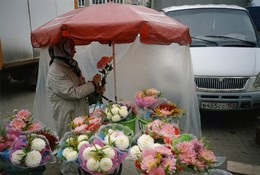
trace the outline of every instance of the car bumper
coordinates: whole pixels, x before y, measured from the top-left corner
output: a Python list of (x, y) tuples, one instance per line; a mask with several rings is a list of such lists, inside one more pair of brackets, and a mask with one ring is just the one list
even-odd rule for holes
[(254, 91), (256, 92), (252, 92), (226, 93), (219, 93), (197, 92), (198, 99), (199, 103), (199, 106), (201, 110), (212, 110), (220, 111), (233, 110), (245, 110), (256, 109), (260, 109), (260, 91)]

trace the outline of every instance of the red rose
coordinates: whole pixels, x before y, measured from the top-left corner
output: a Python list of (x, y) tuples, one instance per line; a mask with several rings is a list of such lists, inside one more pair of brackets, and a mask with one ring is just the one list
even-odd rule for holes
[(98, 69), (103, 69), (106, 65), (112, 61), (113, 57), (110, 57), (104, 56), (98, 61), (97, 66)]

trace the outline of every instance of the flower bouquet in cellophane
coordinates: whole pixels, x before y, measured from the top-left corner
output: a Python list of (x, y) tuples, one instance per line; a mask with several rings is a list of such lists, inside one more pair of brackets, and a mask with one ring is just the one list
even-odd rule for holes
[(131, 142), (134, 136), (134, 132), (128, 127), (120, 124), (115, 123), (111, 123), (113, 124), (102, 125), (99, 129), (95, 136), (101, 140), (104, 144), (109, 145), (119, 150), (124, 152), (128, 152), (130, 145)]
[(66, 132), (63, 137), (60, 141), (59, 147), (60, 147), (58, 152), (57, 157), (64, 161), (70, 162), (73, 161), (77, 161), (80, 147), (86, 143), (90, 143), (88, 141), (91, 136), (94, 134), (92, 133), (81, 133), (83, 134), (72, 132)]
[(120, 102), (118, 103), (110, 103), (106, 104), (105, 109), (104, 107), (104, 112), (105, 118), (104, 122), (109, 122), (114, 123), (122, 121), (127, 121), (125, 120), (131, 119), (132, 115), (132, 106), (127, 104), (128, 103)]
[(170, 123), (174, 123), (178, 125), (179, 123), (179, 119), (185, 115), (185, 111), (177, 106), (176, 104), (164, 98), (165, 99), (161, 99), (152, 109), (146, 109), (144, 114), (143, 119), (144, 120), (148, 123), (158, 119), (158, 120), (162, 120)]
[(190, 134), (181, 134), (180, 136), (171, 140), (171, 144), (172, 148), (175, 153), (177, 160), (177, 169), (179, 172), (183, 171), (190, 172), (194, 172), (201, 173), (208, 172), (209, 169), (214, 168), (214, 167), (217, 162), (216, 156), (214, 155), (213, 150), (212, 152), (207, 144), (206, 145), (205, 139), (198, 139), (194, 136)]
[(150, 135), (144, 134), (139, 134), (136, 136), (136, 140), (137, 141), (133, 142), (131, 149), (129, 150), (129, 154), (128, 158), (134, 162), (136, 168), (139, 173), (140, 174), (147, 175), (160, 174), (171, 175), (175, 173), (176, 171), (176, 159), (173, 152), (172, 153), (171, 147), (165, 144), (155, 142), (155, 140)]
[(86, 172), (90, 174), (96, 175), (100, 175), (111, 174), (118, 168), (123, 161), (127, 155), (127, 153), (125, 152), (121, 152), (118, 150), (114, 148), (109, 145), (104, 144), (99, 138), (93, 137), (90, 140), (90, 144), (85, 144), (80, 148), (79, 153), (79, 159), (81, 168)]
[(23, 135), (19, 136), (17, 140), (11, 145), (9, 156), (10, 154), (10, 160), (12, 164), (21, 168), (33, 168), (38, 167), (44, 165), (48, 163), (55, 162), (56, 160), (54, 156), (52, 154), (51, 148), (48, 141), (45, 136), (41, 135), (34, 134), (30, 134), (28, 135)]
[(135, 94), (135, 98), (136, 104), (138, 108), (143, 109), (147, 108), (149, 109), (153, 107), (158, 101), (159, 97), (161, 97), (162, 93), (156, 89), (154, 88), (148, 88), (150, 89), (146, 89), (136, 92)]
[(34, 120), (30, 111), (26, 109), (22, 109), (20, 110), (14, 110), (14, 115), (9, 116), (7, 120), (5, 120), (6, 130), (7, 134), (10, 133), (17, 133), (17, 137), (22, 134), (24, 135), (33, 133), (34, 132), (40, 131), (44, 126), (40, 121)]
[(165, 122), (167, 121), (159, 120), (158, 119), (149, 123), (144, 127), (144, 131), (143, 132), (150, 135), (151, 136), (156, 140), (161, 143), (165, 143), (165, 144), (170, 142), (171, 140), (172, 139), (178, 137), (180, 133), (179, 129), (177, 124), (173, 123)]
[[(73, 119), (69, 125), (71, 127), (71, 131), (77, 133), (87, 133), (96, 132), (101, 125), (102, 121), (102, 117), (98, 116), (96, 116), (97, 112), (96, 110), (94, 115), (93, 113), (88, 116), (79, 116)], [(100, 113), (101, 115), (103, 114), (101, 113)]]

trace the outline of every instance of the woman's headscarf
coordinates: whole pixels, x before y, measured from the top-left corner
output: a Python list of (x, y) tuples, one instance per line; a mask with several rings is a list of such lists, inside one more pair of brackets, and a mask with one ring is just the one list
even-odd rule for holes
[(51, 60), (49, 64), (50, 65), (52, 64), (55, 58), (63, 61), (71, 67), (73, 68), (73, 70), (77, 75), (79, 77), (81, 76), (81, 72), (78, 66), (78, 65), (77, 61), (73, 59), (73, 58), (75, 51), (75, 44), (73, 40), (69, 38), (62, 38), (62, 40), (58, 43), (49, 47), (49, 54), (52, 59)]

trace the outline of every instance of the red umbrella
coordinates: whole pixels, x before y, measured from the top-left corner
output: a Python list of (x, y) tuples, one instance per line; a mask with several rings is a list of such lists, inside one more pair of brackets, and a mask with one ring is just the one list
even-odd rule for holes
[[(134, 41), (139, 34), (140, 42), (147, 44), (170, 44), (174, 42), (183, 45), (190, 44), (191, 41), (188, 28), (184, 25), (157, 11), (146, 7), (140, 6), (122, 4), (112, 3), (107, 3), (105, 4), (88, 6), (88, 7), (73, 10), (55, 18), (38, 28), (31, 33), (31, 42), (34, 47), (40, 47), (58, 43), (61, 37), (69, 37), (73, 39), (77, 45), (85, 45), (95, 41), (105, 44), (112, 44), (113, 48), (113, 58), (115, 58), (114, 44), (121, 43), (130, 43)], [(116, 82), (115, 84), (115, 97), (116, 95)], [(113, 65), (115, 66), (115, 59), (114, 59)]]

